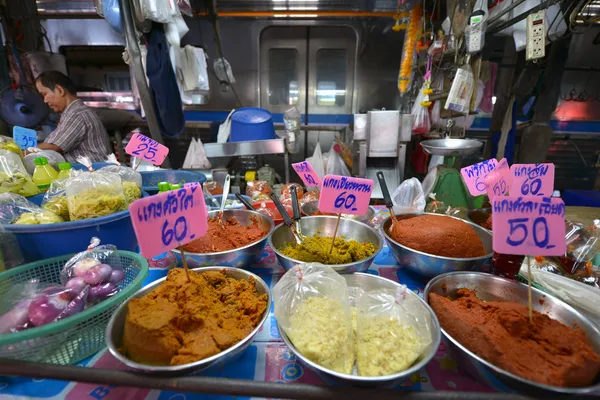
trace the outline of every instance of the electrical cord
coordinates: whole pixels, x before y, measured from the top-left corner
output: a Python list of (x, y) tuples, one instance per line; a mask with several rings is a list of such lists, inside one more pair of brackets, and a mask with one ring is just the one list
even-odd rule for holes
[[(213, 33), (214, 39), (218, 54), (221, 60), (225, 60), (223, 52), (220, 34), (217, 24), (217, 18), (218, 18), (215, 4), (209, 0), (205, 0), (204, 2), (207, 9), (210, 21), (213, 28)], [(230, 80), (229, 76), (226, 72), (226, 81), (230, 88), (231, 88), (236, 100), (236, 104), (242, 107), (242, 103), (233, 85)], [(216, 77), (216, 73), (214, 70), (213, 72)]]

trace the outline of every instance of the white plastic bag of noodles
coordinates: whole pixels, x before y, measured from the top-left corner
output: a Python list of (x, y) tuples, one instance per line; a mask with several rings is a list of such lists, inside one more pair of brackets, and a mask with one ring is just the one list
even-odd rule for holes
[(229, 138), (231, 129), (231, 119), (232, 115), (235, 111), (235, 109), (233, 109), (228, 115), (224, 123), (223, 123), (219, 126), (217, 138), (217, 143), (226, 143)]
[(331, 370), (348, 374), (352, 372), (354, 361), (354, 341), (348, 291), (345, 279), (329, 266), (316, 263), (309, 263), (296, 266), (286, 272), (273, 289), (274, 301), (274, 312), (278, 323), (300, 353), (312, 361)]
[[(545, 271), (532, 267), (531, 269), (532, 279), (532, 283), (537, 283), (546, 291), (564, 301), (568, 304), (585, 312), (600, 326), (600, 292), (597, 288), (551, 272)], [(520, 269), (520, 274), (527, 278), (528, 274), (526, 258)]]
[(404, 284), (394, 289), (378, 289), (364, 292), (357, 300), (357, 326), (356, 330), (357, 364), (358, 374), (362, 376), (384, 376), (401, 372), (409, 368), (432, 342), (429, 316), (426, 309), (418, 299), (407, 293), (408, 289)]
[(421, 213), (425, 208), (426, 204), (426, 200), (422, 185), (418, 179), (413, 177), (402, 182), (394, 191), (391, 196), (394, 207), (394, 214)]

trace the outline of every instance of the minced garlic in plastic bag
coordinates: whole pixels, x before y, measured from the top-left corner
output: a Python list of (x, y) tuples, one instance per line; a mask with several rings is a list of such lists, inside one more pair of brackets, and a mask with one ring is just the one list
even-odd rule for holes
[(342, 373), (351, 374), (354, 363), (354, 339), (347, 287), (345, 279), (328, 266), (316, 263), (308, 263), (291, 269), (283, 276), (273, 289), (274, 299), (274, 313), (280, 326), (300, 353), (312, 361), (326, 368)]
[(357, 303), (357, 319), (356, 338), (357, 364), (358, 374), (362, 376), (382, 376), (391, 375), (408, 369), (432, 342), (429, 317), (418, 299), (406, 295), (406, 286), (402, 285), (396, 289), (384, 289), (366, 292), (361, 295)]

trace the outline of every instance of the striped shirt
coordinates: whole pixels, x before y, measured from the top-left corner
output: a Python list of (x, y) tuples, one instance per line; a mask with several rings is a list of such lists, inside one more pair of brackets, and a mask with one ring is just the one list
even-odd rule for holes
[(104, 161), (109, 151), (109, 141), (107, 133), (101, 121), (96, 113), (90, 108), (85, 105), (81, 99), (77, 99), (68, 105), (61, 115), (60, 120), (55, 130), (46, 138), (45, 143), (56, 145), (62, 149), (64, 158), (69, 162), (76, 163), (77, 157), (83, 156), (87, 157), (93, 162), (97, 162)]

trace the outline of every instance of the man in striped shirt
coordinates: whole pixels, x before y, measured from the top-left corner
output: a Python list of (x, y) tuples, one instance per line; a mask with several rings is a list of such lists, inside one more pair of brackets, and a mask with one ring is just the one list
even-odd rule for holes
[(76, 87), (68, 77), (57, 71), (48, 71), (41, 74), (36, 80), (36, 88), (44, 98), (45, 103), (54, 111), (62, 113), (57, 127), (46, 139), (43, 143), (38, 144), (38, 148), (55, 151), (62, 153), (67, 162), (75, 163), (77, 158), (81, 156), (87, 157), (93, 162), (104, 161), (109, 151), (109, 142), (107, 133), (97, 114), (83, 103), (76, 95)]

